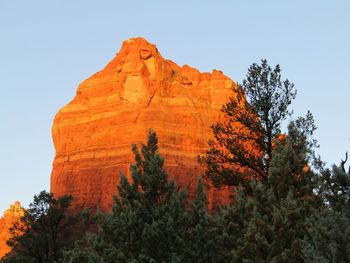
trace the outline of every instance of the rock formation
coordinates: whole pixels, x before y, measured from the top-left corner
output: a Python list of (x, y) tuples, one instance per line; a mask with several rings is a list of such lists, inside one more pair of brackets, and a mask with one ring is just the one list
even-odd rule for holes
[[(175, 178), (181, 186), (187, 186), (191, 194), (202, 171), (197, 162), (197, 156), (205, 152), (208, 147), (207, 143), (211, 136), (210, 125), (219, 118), (221, 106), (228, 101), (229, 96), (234, 96), (232, 87), (237, 85), (220, 71), (214, 70), (210, 73), (201, 73), (196, 69), (186, 65), (182, 67), (173, 62), (162, 57), (155, 46), (142, 38), (133, 38), (123, 42), (120, 52), (116, 56), (106, 67), (80, 84), (74, 99), (57, 113), (52, 129), (53, 140), (56, 151), (51, 178), (51, 191), (57, 196), (68, 194), (75, 196), (73, 207), (79, 210), (83, 207), (99, 207), (103, 210), (108, 210), (113, 203), (112, 196), (116, 191), (121, 171), (129, 177), (129, 166), (132, 161), (131, 144), (145, 143), (147, 132), (150, 128), (156, 131), (159, 139), (160, 154), (166, 159), (166, 167), (170, 176)], [(227, 193), (215, 191), (209, 192), (209, 198), (212, 204), (222, 200)]]
[(0, 259), (7, 253), (10, 251), (10, 247), (6, 243), (9, 238), (11, 238), (11, 235), (9, 231), (9, 228), (13, 226), (14, 223), (19, 222), (20, 217), (24, 215), (24, 211), (19, 202), (18, 201), (11, 205), (9, 209), (4, 212), (2, 218), (0, 218)]

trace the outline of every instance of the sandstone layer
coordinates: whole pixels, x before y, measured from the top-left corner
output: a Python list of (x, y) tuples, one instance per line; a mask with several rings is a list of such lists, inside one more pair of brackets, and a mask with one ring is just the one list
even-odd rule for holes
[[(144, 143), (149, 129), (155, 130), (158, 136), (161, 155), (166, 158), (166, 167), (170, 177), (175, 177), (181, 186), (187, 186), (191, 194), (202, 171), (197, 162), (197, 156), (204, 153), (208, 147), (207, 143), (212, 135), (210, 127), (220, 116), (220, 107), (235, 95), (232, 88), (237, 85), (220, 71), (214, 70), (210, 73), (203, 73), (189, 66), (179, 66), (173, 62), (162, 57), (155, 46), (142, 38), (133, 38), (123, 42), (121, 50), (106, 67), (80, 84), (74, 99), (57, 113), (52, 129), (53, 140), (56, 151), (51, 178), (51, 191), (57, 196), (68, 194), (74, 197), (74, 208), (79, 209), (86, 207), (109, 210), (113, 202), (112, 196), (116, 191), (121, 172), (129, 176), (129, 166), (133, 159), (130, 145)], [(208, 195), (212, 204), (226, 198), (227, 192), (212, 190)]]
[(18, 201), (11, 205), (9, 209), (4, 212), (2, 218), (0, 218), (0, 259), (11, 250), (9, 246), (8, 247), (6, 241), (12, 237), (9, 231), (9, 228), (13, 226), (14, 223), (20, 222), (20, 217), (24, 215), (24, 211), (19, 202)]

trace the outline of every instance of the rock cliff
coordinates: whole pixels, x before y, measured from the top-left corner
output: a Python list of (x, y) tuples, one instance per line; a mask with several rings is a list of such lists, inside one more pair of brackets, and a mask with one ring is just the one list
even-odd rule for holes
[(19, 222), (20, 217), (24, 215), (24, 211), (19, 202), (18, 201), (11, 205), (9, 209), (4, 212), (2, 217), (0, 219), (0, 259), (7, 253), (10, 251), (10, 247), (7, 246), (7, 240), (12, 237), (9, 231), (9, 228), (13, 226), (14, 223)]
[[(97, 207), (107, 211), (113, 203), (112, 194), (116, 193), (121, 171), (129, 177), (129, 166), (133, 159), (131, 144), (145, 143), (147, 131), (151, 128), (157, 132), (161, 154), (166, 160), (166, 167), (170, 176), (175, 178), (181, 186), (187, 186), (191, 194), (202, 171), (197, 162), (197, 156), (205, 152), (211, 133), (210, 125), (219, 118), (221, 106), (231, 97), (236, 95), (231, 88), (237, 85), (220, 71), (214, 70), (210, 73), (201, 73), (196, 69), (186, 65), (182, 67), (173, 62), (162, 57), (155, 46), (142, 38), (133, 38), (123, 42), (121, 49), (105, 68), (81, 83), (73, 100), (61, 109), (56, 115), (52, 129), (52, 133), (56, 152), (51, 177), (51, 191), (57, 196), (69, 194), (74, 196), (74, 208), (79, 209), (86, 207)], [(212, 190), (209, 194), (210, 203), (216, 203), (227, 197), (227, 191), (220, 192)]]

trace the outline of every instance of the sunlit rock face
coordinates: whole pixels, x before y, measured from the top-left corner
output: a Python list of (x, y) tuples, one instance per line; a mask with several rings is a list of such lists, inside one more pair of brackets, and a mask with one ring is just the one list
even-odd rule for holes
[[(166, 168), (170, 177), (174, 177), (180, 185), (188, 187), (190, 196), (193, 195), (198, 176), (204, 172), (197, 162), (197, 156), (205, 152), (208, 147), (207, 141), (212, 137), (210, 125), (219, 118), (221, 106), (228, 101), (229, 97), (235, 96), (232, 89), (236, 84), (220, 71), (214, 70), (210, 73), (201, 73), (196, 69), (186, 65), (181, 67), (175, 63), (162, 57), (155, 46), (142, 38), (133, 38), (123, 42), (121, 50), (105, 68), (81, 83), (73, 100), (57, 113), (52, 129), (53, 140), (56, 151), (51, 178), (51, 191), (57, 196), (68, 194), (74, 197), (73, 208), (80, 209), (84, 207), (99, 208), (105, 211), (111, 208), (113, 201), (112, 196), (116, 191), (121, 172), (130, 178), (129, 166), (133, 159), (131, 145), (145, 143), (148, 129), (156, 130), (159, 140), (160, 153), (166, 159)], [(212, 204), (227, 199), (228, 191), (211, 190), (208, 195)]]
[(8, 239), (12, 237), (9, 231), (9, 228), (13, 226), (14, 223), (19, 222), (20, 222), (20, 217), (24, 215), (24, 211), (19, 202), (16, 202), (12, 205), (11, 205), (9, 209), (4, 212), (2, 217), (0, 219), (0, 259), (7, 253), (10, 251), (10, 247), (6, 243)]

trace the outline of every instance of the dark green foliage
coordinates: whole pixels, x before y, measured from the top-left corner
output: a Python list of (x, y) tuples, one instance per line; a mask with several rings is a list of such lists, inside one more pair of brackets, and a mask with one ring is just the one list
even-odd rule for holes
[(222, 259), (228, 258), (233, 262), (303, 262), (303, 248), (307, 242), (306, 220), (312, 215), (312, 207), (320, 202), (313, 190), (315, 186), (314, 179), (315, 175), (308, 169), (304, 169), (307, 159), (306, 136), (296, 123), (291, 123), (288, 135), (285, 140), (277, 144), (272, 155), (268, 177), (266, 182), (262, 181), (258, 182), (252, 180), (250, 189), (253, 191), (248, 194), (240, 189), (234, 204), (222, 209), (217, 216), (216, 223), (221, 232), (218, 236), (218, 242), (222, 242)]
[(346, 216), (350, 217), (350, 174), (345, 171), (344, 167), (340, 166), (333, 166), (332, 170), (326, 169), (322, 172), (322, 178), (321, 193), (323, 194), (324, 198), (331, 209), (336, 212), (342, 213), (345, 212)]
[(184, 262), (199, 262), (197, 263), (215, 262), (218, 257), (220, 253), (220, 247), (218, 247), (218, 243), (216, 243), (215, 238), (216, 231), (213, 227), (213, 221), (212, 217), (208, 212), (208, 207), (207, 209), (208, 202), (206, 194), (203, 187), (202, 181), (203, 180), (199, 179), (197, 187), (196, 196), (190, 205), (189, 223), (187, 227), (186, 237), (186, 244), (187, 248), (186, 253), (184, 256)]
[(332, 170), (328, 169), (324, 169), (321, 173), (319, 191), (324, 201), (324, 206), (321, 208), (315, 209), (313, 217), (309, 218), (308, 223), (308, 227), (309, 235), (312, 240), (304, 250), (305, 257), (308, 262), (350, 262), (350, 174), (345, 171), (344, 166), (345, 162), (343, 160), (341, 166), (333, 166)]
[(147, 145), (142, 145), (140, 153), (135, 145), (132, 146), (132, 150), (134, 154), (136, 163), (130, 166), (132, 177), (132, 184), (129, 183), (125, 176), (122, 176), (120, 185), (118, 189), (121, 198), (116, 200), (118, 205), (133, 203), (137, 201), (142, 203), (147, 206), (152, 205), (158, 205), (160, 206), (169, 200), (177, 190), (173, 181), (169, 182), (168, 180), (168, 176), (164, 168), (164, 161), (158, 152), (158, 140), (155, 132), (149, 132)]
[(289, 124), (287, 137), (281, 141), (276, 141), (276, 148), (273, 152), (272, 159), (270, 163), (268, 182), (268, 184), (274, 186), (273, 190), (276, 198), (285, 198), (291, 188), (297, 196), (304, 199), (309, 196), (313, 196), (313, 191), (317, 185), (315, 176), (311, 170), (310, 164), (314, 158), (314, 153), (313, 149), (317, 146), (317, 142), (312, 137), (316, 128), (314, 125), (313, 117), (309, 111), (305, 117), (300, 117), (295, 121), (293, 121)]
[[(287, 109), (296, 95), (293, 84), (286, 80), (281, 80), (281, 70), (279, 64), (273, 69), (268, 65), (266, 60), (262, 60), (260, 65), (254, 63), (249, 68), (246, 79), (243, 82), (242, 86), (235, 87), (235, 91), (236, 97), (231, 98), (229, 102), (223, 106), (222, 110), (225, 116), (225, 120), (220, 121), (212, 126), (214, 136), (214, 140), (209, 142), (210, 149), (207, 151), (206, 156), (200, 158), (200, 162), (205, 165), (207, 169), (206, 174), (216, 186), (225, 185), (231, 185), (238, 186), (246, 183), (246, 178), (254, 177), (258, 179), (267, 179), (269, 167), (269, 163), (272, 158), (273, 145), (273, 141), (281, 132), (280, 128), (283, 120), (292, 113)], [(258, 151), (262, 155), (257, 155)]]
[[(115, 197), (115, 204), (110, 214), (106, 215), (100, 224), (100, 228), (97, 234), (88, 235), (86, 243), (82, 244), (77, 244), (75, 249), (67, 252), (65, 262), (186, 262), (185, 254), (189, 254), (188, 247), (187, 227), (191, 224), (197, 225), (196, 221), (192, 222), (185, 208), (185, 192), (179, 190), (173, 181), (168, 181), (168, 176), (164, 168), (164, 161), (158, 153), (157, 138), (155, 132), (149, 132), (147, 144), (141, 147), (141, 153), (135, 146), (131, 147), (135, 156), (135, 164), (131, 165), (132, 180), (131, 184), (123, 175), (119, 188), (119, 197)], [(203, 197), (197, 198), (193, 208), (197, 213), (197, 221), (201, 220), (205, 209)]]
[[(3, 262), (36, 262), (41, 263), (60, 262), (62, 258), (63, 249), (71, 245), (71, 236), (73, 227), (77, 222), (77, 218), (72, 216), (67, 216), (66, 212), (72, 201), (72, 197), (64, 196), (57, 199), (50, 193), (43, 191), (38, 195), (34, 195), (34, 200), (21, 218), (19, 223), (15, 224), (10, 230), (14, 237), (8, 241), (8, 245), (14, 248), (11, 253), (11, 256)], [(24, 233), (23, 235), (18, 233)]]

